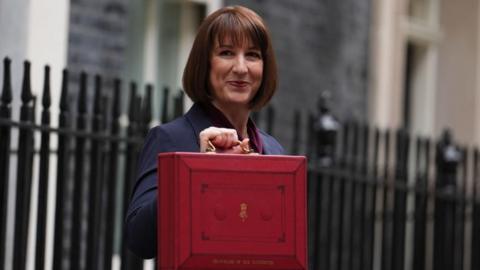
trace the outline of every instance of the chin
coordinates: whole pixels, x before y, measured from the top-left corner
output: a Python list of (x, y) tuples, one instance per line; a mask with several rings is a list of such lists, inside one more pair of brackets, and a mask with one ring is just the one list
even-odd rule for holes
[(227, 105), (231, 106), (240, 107), (248, 107), (249, 102), (247, 101), (232, 101)]
[(235, 95), (233, 96), (227, 97), (225, 101), (227, 102), (225, 103), (238, 104), (248, 104), (250, 101), (252, 99), (248, 96), (244, 95)]
[(230, 100), (226, 100), (219, 102), (224, 104), (224, 106), (235, 107), (247, 107), (248, 109), (249, 105), (250, 99), (228, 99)]

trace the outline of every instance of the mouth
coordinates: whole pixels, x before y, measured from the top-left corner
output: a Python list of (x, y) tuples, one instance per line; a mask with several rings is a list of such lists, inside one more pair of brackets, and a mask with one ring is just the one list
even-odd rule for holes
[(240, 88), (245, 87), (249, 85), (249, 82), (247, 81), (238, 80), (234, 80), (232, 81), (228, 81), (228, 85), (229, 84), (235, 87), (239, 87)]

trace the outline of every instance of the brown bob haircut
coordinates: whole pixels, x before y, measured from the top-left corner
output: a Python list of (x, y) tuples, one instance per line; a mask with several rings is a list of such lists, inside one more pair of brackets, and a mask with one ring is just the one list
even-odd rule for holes
[(251, 41), (255, 47), (259, 48), (261, 52), (263, 61), (263, 72), (262, 81), (257, 93), (250, 103), (251, 110), (258, 110), (268, 103), (275, 92), (277, 87), (277, 68), (270, 35), (266, 26), (262, 19), (253, 11), (247, 8), (240, 6), (229, 6), (220, 9), (208, 16), (201, 24), (191, 50), (183, 75), (183, 86), (186, 93), (194, 102), (209, 103), (213, 98), (209, 87), (210, 57), (215, 45), (216, 41), (220, 44), (226, 39), (230, 39), (234, 45), (240, 45), (247, 41)]

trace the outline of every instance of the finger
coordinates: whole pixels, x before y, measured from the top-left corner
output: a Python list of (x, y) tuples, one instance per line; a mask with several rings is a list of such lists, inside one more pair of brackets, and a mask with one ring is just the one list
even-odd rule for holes
[(219, 147), (223, 148), (223, 147), (225, 143), (225, 139), (226, 139), (223, 133), (221, 133), (215, 136), (216, 137), (211, 138), (211, 142), (217, 147)]
[(250, 139), (247, 138), (243, 139), (240, 143), (241, 146), (244, 147), (249, 147), (249, 140)]
[(238, 136), (236, 130), (232, 129), (228, 129), (224, 130), (225, 137), (224, 146), (226, 148), (230, 148), (238, 144)]
[(202, 130), (199, 135), (199, 138), (200, 152), (206, 152), (206, 149), (209, 148), (209, 141), (214, 138), (220, 134), (220, 132), (218, 129), (218, 128), (213, 127), (209, 127), (209, 128)]
[(236, 145), (238, 146), (233, 146), (233, 147), (227, 150), (226, 149), (224, 153), (233, 154), (242, 154), (243, 152), (242, 147), (241, 149), (240, 145)]
[(250, 141), (247, 139), (245, 139), (241, 141), (237, 141), (237, 144), (227, 149), (225, 149), (221, 150), (221, 153), (236, 154), (245, 154), (250, 152), (249, 149), (248, 142)]
[(252, 152), (252, 150), (249, 143), (249, 139), (247, 138), (243, 140), (242, 141), (240, 145), (241, 149), (242, 149), (242, 153), (247, 154), (253, 153)]
[(199, 135), (200, 152), (205, 152), (205, 150), (209, 148), (209, 141), (216, 147), (227, 149), (239, 144), (238, 137), (236, 130), (232, 129), (212, 127), (202, 130)]
[(227, 149), (239, 144), (238, 140), (238, 136), (235, 130), (231, 129), (221, 129), (219, 135), (212, 139), (212, 143), (216, 146)]
[(217, 147), (223, 148), (227, 148), (227, 147), (229, 143), (229, 137), (228, 133), (222, 132), (216, 136), (211, 140), (213, 144)]

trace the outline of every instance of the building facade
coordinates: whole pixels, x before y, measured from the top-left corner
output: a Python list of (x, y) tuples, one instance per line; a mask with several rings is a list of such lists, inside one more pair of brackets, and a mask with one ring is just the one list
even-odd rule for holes
[[(162, 103), (161, 89), (169, 87), (172, 97), (180, 92), (183, 69), (197, 29), (204, 17), (222, 6), (240, 4), (252, 8), (264, 18), (271, 31), (279, 67), (280, 85), (272, 104), (276, 110), (274, 134), (288, 151), (293, 140), (294, 110), (302, 113), (302, 126), (306, 127), (307, 115), (316, 113), (318, 99), (323, 90), (331, 93), (332, 112), (342, 122), (353, 120), (369, 123), (384, 128), (404, 128), (414, 134), (437, 138), (446, 127), (452, 130), (456, 140), (462, 144), (480, 146), (480, 3), (476, 0), (343, 0), (339, 1), (289, 0), (142, 0), (138, 1), (116, 0), (51, 0), (45, 1), (23, 0), (0, 0), (0, 58), (7, 56), (12, 59), (12, 84), (14, 92), (13, 113), (17, 120), (24, 59), (32, 61), (32, 86), (34, 94), (40, 97), (43, 83), (43, 65), (48, 64), (52, 67), (52, 114), (57, 115), (60, 96), (61, 70), (67, 66), (74, 80), (83, 71), (104, 76), (107, 90), (115, 77), (123, 79), (123, 101), (128, 97), (127, 84), (131, 81), (137, 82), (141, 94), (146, 83), (155, 85), (154, 104)], [(77, 94), (78, 86), (74, 83), (71, 87), (72, 101)], [(154, 106), (155, 124), (159, 122), (159, 106)], [(192, 105), (186, 97), (185, 109)], [(260, 127), (265, 127), (264, 119), (260, 118)], [(301, 136), (304, 142), (306, 136), (304, 127)], [(306, 152), (306, 147), (302, 147), (299, 152)], [(0, 72), (0, 83), (4, 73)], [(12, 231), (13, 221), (8, 230)], [(13, 205), (13, 197), (8, 204)]]
[(452, 130), (460, 143), (479, 146), (480, 142), (479, 128), (480, 122), (479, 107), (480, 103), (479, 66), (479, 23), (480, 7), (478, 1), (472, 0), (449, 1), (435, 0), (404, 0), (400, 1), (373, 1), (372, 9), (371, 54), (369, 98), (369, 120), (382, 127), (405, 127), (413, 133), (436, 138), (446, 127)]

